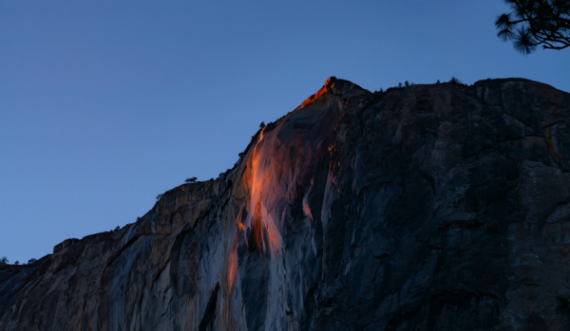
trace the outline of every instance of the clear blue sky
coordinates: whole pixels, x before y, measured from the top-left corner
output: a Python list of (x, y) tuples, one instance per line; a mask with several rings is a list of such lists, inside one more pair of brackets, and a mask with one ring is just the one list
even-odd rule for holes
[(501, 0), (449, 1), (247, 1), (31, 1), (1, 0), (0, 13), (0, 255), (20, 262), (46, 255), (57, 242), (115, 228), (135, 221), (153, 206), (156, 195), (183, 183), (187, 177), (196, 176), (203, 181), (231, 168), (262, 121), (270, 122), (290, 111), (318, 89), (330, 75), (350, 80), (372, 91), (393, 86), (399, 82), (432, 83), (455, 76), (467, 84), (486, 78), (523, 77), (547, 83), (570, 92), (570, 51), (537, 51), (526, 58), (495, 36), (494, 18), (508, 9)]

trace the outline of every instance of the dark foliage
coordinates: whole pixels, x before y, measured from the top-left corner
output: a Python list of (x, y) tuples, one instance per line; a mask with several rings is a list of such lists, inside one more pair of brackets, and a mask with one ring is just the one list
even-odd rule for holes
[(535, 50), (537, 46), (541, 45), (545, 49), (554, 49), (559, 50), (570, 46), (570, 0), (505, 0), (506, 3), (510, 5), (512, 12), (503, 14), (498, 17), (495, 24), (499, 31), (498, 36), (505, 41), (512, 40), (515, 49), (524, 54), (529, 54)]
[(456, 77), (452, 77), (449, 82), (451, 84), (457, 85), (458, 84), (462, 84), (462, 82), (458, 79)]
[(197, 181), (197, 177), (190, 177), (192, 178), (188, 178), (184, 181), (187, 183), (195, 183)]

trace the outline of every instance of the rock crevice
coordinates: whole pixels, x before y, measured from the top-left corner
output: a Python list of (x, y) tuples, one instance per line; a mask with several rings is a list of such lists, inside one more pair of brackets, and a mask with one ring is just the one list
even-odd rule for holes
[(215, 180), (185, 184), (168, 191), (146, 215), (124, 228), (61, 243), (54, 248), (54, 253), (26, 266), (0, 266), (0, 330), (485, 330), (562, 330), (570, 328), (570, 259), (570, 95), (540, 83), (519, 79), (484, 80), (469, 86), (458, 84), (416, 85), (373, 94), (350, 82), (330, 77), (319, 91), (304, 101), (298, 108), (258, 131), (234, 167)]

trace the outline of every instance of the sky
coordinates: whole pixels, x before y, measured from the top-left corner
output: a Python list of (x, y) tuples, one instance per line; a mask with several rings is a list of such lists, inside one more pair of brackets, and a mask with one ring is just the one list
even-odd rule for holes
[(397, 1), (216, 1), (135, 0), (107, 1), (30, 1), (0, 0), (0, 255), (22, 262), (51, 253), (55, 245), (68, 238), (76, 238), (130, 224), (153, 207), (157, 195), (183, 183), (190, 176), (206, 181), (233, 166), (262, 121), (271, 122), (297, 107), (304, 99), (318, 90), (329, 76), (348, 79), (371, 91), (389, 88), (407, 80), (421, 85), (457, 78), (468, 84), (487, 78), (521, 77), (546, 83), (564, 91), (570, 91), (570, 49), (559, 51), (539, 50), (525, 57), (496, 37), (494, 19), (509, 8), (500, 0), (458, 1), (401, 0)]

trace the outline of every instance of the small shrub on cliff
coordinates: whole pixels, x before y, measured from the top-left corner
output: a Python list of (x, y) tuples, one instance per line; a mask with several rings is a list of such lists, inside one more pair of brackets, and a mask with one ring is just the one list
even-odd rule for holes
[(15, 261), (14, 264), (15, 265), (19, 265), (19, 261)]
[(457, 84), (462, 84), (460, 80), (455, 77), (452, 77), (449, 82), (450, 84), (459, 85)]
[(263, 120), (260, 124), (260, 129), (262, 129), (266, 126)]
[(436, 82), (436, 84), (440, 84), (440, 80), (438, 79)]
[(161, 199), (163, 196), (163, 194), (158, 194), (156, 198), (157, 201)]
[(8, 263), (9, 261), (6, 256), (2, 257), (0, 260), (0, 264), (4, 265)]
[(37, 259), (33, 258), (32, 258), (28, 260), (28, 264), (33, 264), (37, 262)]
[(409, 87), (410, 85), (408, 81), (406, 80), (404, 84), (406, 87)]
[(190, 177), (192, 178), (188, 178), (184, 181), (187, 183), (195, 183), (197, 181), (197, 177)]

